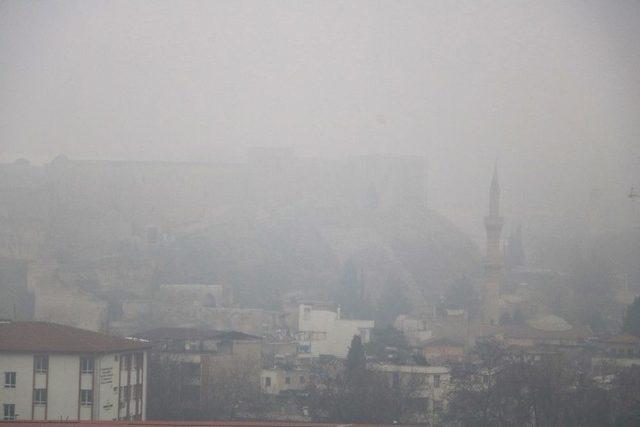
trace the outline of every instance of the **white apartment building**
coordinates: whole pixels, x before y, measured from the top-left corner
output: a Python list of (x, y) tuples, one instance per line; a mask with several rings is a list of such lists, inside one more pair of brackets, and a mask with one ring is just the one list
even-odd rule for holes
[(352, 340), (355, 335), (359, 335), (363, 343), (369, 342), (371, 331), (374, 327), (374, 321), (368, 320), (342, 319), (340, 315), (340, 310), (334, 311), (323, 309), (315, 309), (311, 304), (300, 304), (298, 310), (298, 334), (297, 339), (299, 346), (299, 351), (303, 353), (309, 353), (313, 356), (330, 355), (342, 358), (346, 357)]
[(117, 337), (48, 322), (11, 322), (1, 321), (0, 328), (0, 379), (3, 383), (0, 387), (0, 403), (3, 420), (144, 420), (146, 407), (147, 359), (148, 343)]

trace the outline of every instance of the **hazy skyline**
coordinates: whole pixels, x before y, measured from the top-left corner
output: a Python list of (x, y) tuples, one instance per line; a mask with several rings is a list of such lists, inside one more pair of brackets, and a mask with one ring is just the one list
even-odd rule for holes
[(300, 156), (329, 156), (380, 153), (425, 155), (429, 159), (430, 197), (433, 207), (474, 221), (485, 207), (487, 187), (494, 160), (499, 160), (507, 214), (515, 216), (556, 209), (558, 203), (579, 209), (589, 191), (603, 191), (615, 208), (628, 205), (625, 195), (631, 185), (640, 186), (640, 28), (640, 2), (513, 2), (509, 1), (463, 2), (236, 2), (2, 1), (0, 9), (0, 161), (9, 162), (23, 156), (35, 163), (47, 162), (62, 152), (72, 158), (190, 161), (240, 160), (248, 146), (292, 146)]

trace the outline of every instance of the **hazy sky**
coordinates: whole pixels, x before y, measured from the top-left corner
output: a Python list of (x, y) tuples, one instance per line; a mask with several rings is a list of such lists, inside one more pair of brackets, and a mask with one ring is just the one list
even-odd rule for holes
[(423, 154), (429, 156), (432, 202), (435, 207), (463, 215), (468, 206), (471, 219), (486, 200), (486, 189), (494, 160), (499, 159), (507, 209), (515, 215), (527, 210), (547, 210), (560, 199), (569, 204), (594, 187), (611, 193), (621, 204), (630, 185), (640, 186), (640, 1), (316, 1), (80, 1), (0, 1), (0, 162), (26, 157), (35, 163), (47, 162), (62, 152), (72, 158), (202, 160), (240, 158), (246, 145), (294, 146), (300, 155), (329, 156), (372, 153)]

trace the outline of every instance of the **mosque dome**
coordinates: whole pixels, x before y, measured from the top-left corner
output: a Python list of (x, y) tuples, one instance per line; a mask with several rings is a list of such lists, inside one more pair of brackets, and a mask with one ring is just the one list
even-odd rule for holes
[(539, 330), (548, 331), (567, 331), (572, 329), (572, 326), (564, 319), (558, 316), (552, 315), (548, 315), (539, 317), (528, 322), (529, 326)]
[(19, 165), (26, 166), (30, 165), (30, 162), (25, 158), (19, 158), (14, 161), (15, 166), (16, 165)]
[(66, 155), (62, 154), (61, 154), (57, 156), (51, 161), (51, 164), (58, 165), (62, 164), (66, 164), (70, 162), (70, 160)]

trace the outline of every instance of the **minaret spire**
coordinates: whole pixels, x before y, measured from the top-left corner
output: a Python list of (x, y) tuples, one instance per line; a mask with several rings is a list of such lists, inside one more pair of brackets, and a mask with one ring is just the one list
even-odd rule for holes
[(503, 219), (500, 215), (500, 189), (498, 175), (497, 162), (496, 162), (489, 192), (489, 215), (484, 219), (487, 236), (487, 244), (485, 266), (485, 282), (483, 300), (485, 322), (489, 324), (497, 324), (499, 317), (499, 303), (500, 283), (502, 278), (503, 268), (503, 255), (500, 248), (500, 237), (503, 224)]
[(498, 174), (497, 161), (496, 161), (490, 187), (489, 215), (489, 216), (493, 216), (498, 217), (500, 213), (500, 187), (499, 183)]

